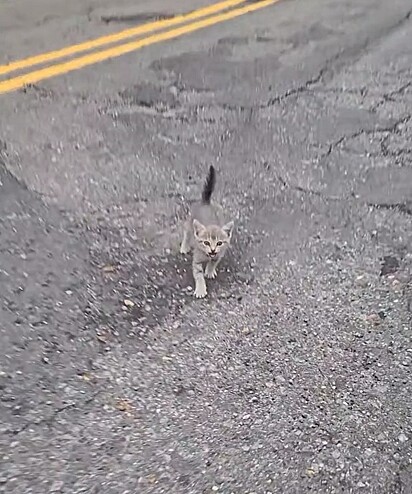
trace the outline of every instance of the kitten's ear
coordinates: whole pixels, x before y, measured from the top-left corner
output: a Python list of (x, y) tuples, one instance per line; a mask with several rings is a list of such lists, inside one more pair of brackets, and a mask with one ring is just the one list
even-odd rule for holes
[(201, 224), (198, 220), (194, 219), (193, 222), (193, 227), (194, 235), (197, 239), (199, 236), (205, 229), (204, 225)]
[(222, 230), (227, 234), (230, 239), (232, 236), (234, 225), (234, 221), (230, 221), (222, 227)]

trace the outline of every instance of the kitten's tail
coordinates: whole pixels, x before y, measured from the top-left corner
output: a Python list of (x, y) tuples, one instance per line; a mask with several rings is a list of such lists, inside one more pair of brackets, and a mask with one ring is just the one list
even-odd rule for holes
[(205, 204), (210, 204), (213, 191), (214, 191), (216, 179), (215, 169), (212, 164), (209, 169), (209, 171), (202, 193), (202, 203)]

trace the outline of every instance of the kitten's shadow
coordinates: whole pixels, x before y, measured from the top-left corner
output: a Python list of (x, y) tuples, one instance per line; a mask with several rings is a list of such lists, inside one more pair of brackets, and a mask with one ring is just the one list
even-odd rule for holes
[[(167, 317), (178, 315), (183, 307), (191, 303), (199, 301), (193, 297), (194, 282), (191, 268), (192, 254), (183, 255), (178, 252), (178, 245), (173, 245), (173, 249), (167, 249), (164, 255), (156, 255), (146, 259), (145, 263), (137, 264), (129, 271), (127, 292), (133, 291), (133, 298), (135, 305), (129, 313), (132, 320), (137, 320), (145, 326), (151, 326), (159, 323)], [(218, 299), (232, 299), (241, 300), (245, 292), (246, 287), (253, 282), (253, 274), (247, 254), (250, 241), (246, 235), (242, 234), (241, 238), (234, 238), (231, 246), (218, 268), (218, 274), (216, 279), (206, 281), (208, 288), (208, 296), (204, 301), (208, 302)]]

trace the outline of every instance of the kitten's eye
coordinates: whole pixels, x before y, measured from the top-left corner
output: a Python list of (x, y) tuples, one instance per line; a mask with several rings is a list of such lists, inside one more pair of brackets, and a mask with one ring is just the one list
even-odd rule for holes
[(223, 242), (222, 241), (218, 241), (217, 244), (217, 246), (222, 246)]
[(210, 242), (209, 241), (205, 241), (203, 242), (205, 246), (210, 246)]

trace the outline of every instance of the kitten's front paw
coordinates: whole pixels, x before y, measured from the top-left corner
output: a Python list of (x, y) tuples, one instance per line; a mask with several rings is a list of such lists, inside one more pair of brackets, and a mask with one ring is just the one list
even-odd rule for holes
[(205, 277), (209, 279), (215, 279), (217, 277), (217, 273), (216, 268), (210, 268), (206, 267), (205, 273)]
[(206, 297), (207, 293), (207, 290), (205, 285), (199, 285), (201, 286), (196, 286), (194, 293), (194, 296), (197, 298), (202, 298)]

